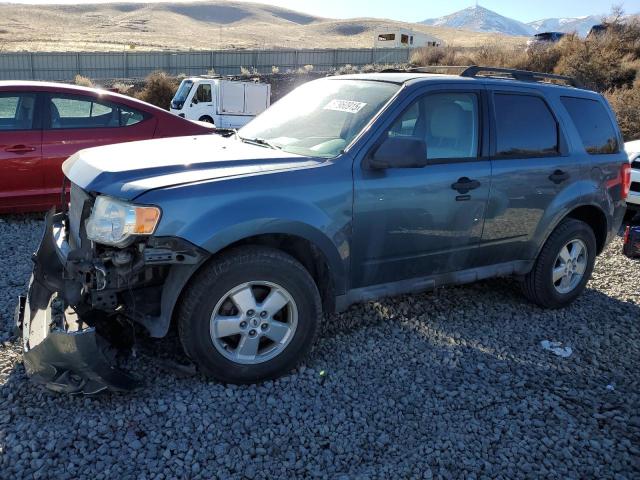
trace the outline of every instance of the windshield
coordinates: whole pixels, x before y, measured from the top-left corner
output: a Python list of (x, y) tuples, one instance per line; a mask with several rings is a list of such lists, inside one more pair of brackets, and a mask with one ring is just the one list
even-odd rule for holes
[(374, 81), (358, 80), (325, 80), (312, 81), (298, 88), (283, 98), (239, 131), (240, 139), (252, 141), (288, 152), (310, 156), (331, 158), (341, 153), (384, 105), (400, 89), (399, 85)]
[(186, 99), (193, 85), (193, 81), (189, 80), (183, 80), (180, 85), (175, 95), (173, 100), (177, 102), (183, 103)]

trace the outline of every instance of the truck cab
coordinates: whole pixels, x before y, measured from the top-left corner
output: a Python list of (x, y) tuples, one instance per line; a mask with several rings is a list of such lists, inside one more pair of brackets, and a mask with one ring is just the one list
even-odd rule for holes
[(271, 88), (269, 84), (250, 81), (237, 81), (211, 77), (191, 77), (183, 80), (171, 102), (170, 112), (186, 119), (208, 122), (220, 128), (240, 128), (269, 107), (270, 103)]

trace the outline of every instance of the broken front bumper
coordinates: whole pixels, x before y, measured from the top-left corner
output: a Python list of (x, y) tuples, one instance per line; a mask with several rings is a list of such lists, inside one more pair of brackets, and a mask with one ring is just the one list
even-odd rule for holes
[(22, 331), (25, 367), (28, 375), (36, 382), (44, 384), (50, 389), (63, 392), (93, 394), (104, 390), (119, 391), (129, 391), (139, 386), (138, 380), (114, 365), (115, 351), (106, 340), (98, 334), (94, 325), (90, 325), (67, 304), (65, 296), (78, 287), (65, 277), (65, 265), (70, 249), (65, 232), (66, 214), (50, 212), (47, 216), (44, 234), (39, 247), (33, 258), (35, 263), (27, 297), (20, 299), (16, 311), (16, 326)]

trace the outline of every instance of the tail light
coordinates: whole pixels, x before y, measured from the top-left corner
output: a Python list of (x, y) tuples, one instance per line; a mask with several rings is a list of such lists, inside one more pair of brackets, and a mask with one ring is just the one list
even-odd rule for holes
[(624, 245), (628, 244), (630, 232), (630, 226), (627, 225), (625, 229), (623, 240), (623, 243)]
[(622, 164), (621, 170), (622, 188), (622, 199), (626, 199), (629, 193), (631, 184), (631, 165), (626, 162)]

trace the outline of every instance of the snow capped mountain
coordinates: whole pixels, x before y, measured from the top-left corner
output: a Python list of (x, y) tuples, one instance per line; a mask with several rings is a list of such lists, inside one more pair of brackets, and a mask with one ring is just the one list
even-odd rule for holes
[(427, 25), (463, 29), (481, 32), (495, 32), (510, 35), (529, 36), (535, 34), (536, 30), (531, 26), (521, 22), (503, 16), (486, 8), (479, 6), (465, 9), (443, 17), (425, 20), (419, 23)]
[(593, 25), (602, 23), (603, 15), (593, 15), (591, 16), (587, 16), (572, 18), (551, 18), (535, 21), (528, 24), (530, 26), (539, 33), (552, 31), (569, 33), (576, 32), (581, 36), (586, 36)]

